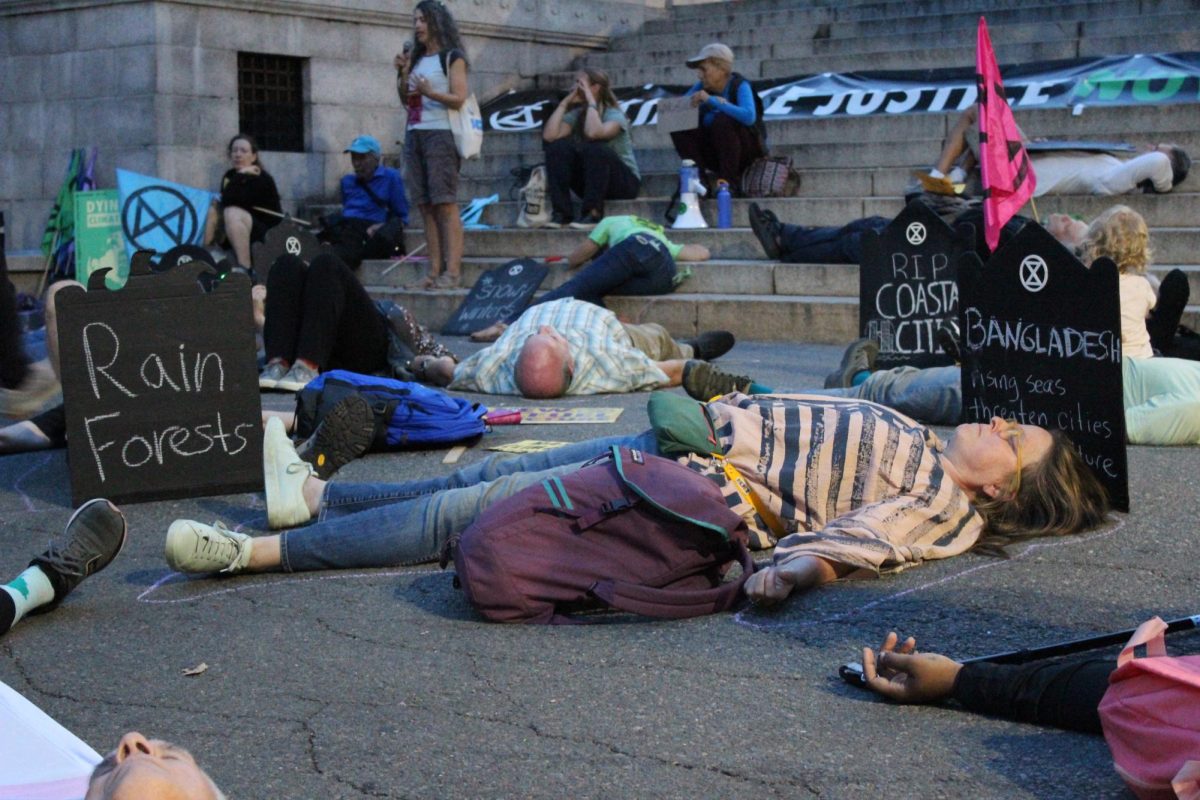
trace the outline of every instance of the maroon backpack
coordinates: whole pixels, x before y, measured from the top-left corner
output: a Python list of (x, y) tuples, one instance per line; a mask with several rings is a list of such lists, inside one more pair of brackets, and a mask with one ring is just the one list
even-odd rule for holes
[[(627, 448), (613, 447), (611, 453), (572, 473), (551, 477), (487, 508), (468, 529), (448, 541), (441, 558), (445, 568), (452, 551), (458, 584), (474, 607), (489, 620), (499, 622), (554, 623), (574, 622), (569, 613), (605, 608), (664, 618), (683, 618), (727, 610), (741, 598), (743, 581), (754, 571), (746, 545), (748, 534), (744, 521), (729, 509), (717, 486), (707, 478), (671, 460)], [(742, 564), (742, 579), (723, 583), (723, 577), (734, 563)]]

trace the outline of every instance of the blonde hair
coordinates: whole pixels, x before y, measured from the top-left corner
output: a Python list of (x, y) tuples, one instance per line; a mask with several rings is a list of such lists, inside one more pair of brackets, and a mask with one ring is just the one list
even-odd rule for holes
[(1152, 252), (1150, 248), (1148, 228), (1144, 219), (1139, 213), (1124, 205), (1117, 205), (1105, 211), (1091, 223), (1080, 249), (1083, 260), (1088, 264), (1102, 256), (1112, 259), (1121, 273), (1144, 274), (1151, 261)]

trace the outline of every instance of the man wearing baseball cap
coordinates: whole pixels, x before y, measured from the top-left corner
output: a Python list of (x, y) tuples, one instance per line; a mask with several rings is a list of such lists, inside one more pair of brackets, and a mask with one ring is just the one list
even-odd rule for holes
[(326, 219), (322, 239), (333, 243), (335, 253), (352, 269), (357, 269), (365, 258), (386, 258), (404, 252), (403, 229), (408, 220), (408, 207), (404, 182), (398, 170), (381, 165), (381, 146), (377, 139), (369, 135), (360, 135), (353, 140), (344, 152), (350, 154), (353, 172), (342, 177), (340, 185), (343, 209), (341, 216)]
[(756, 159), (766, 155), (765, 130), (762, 120), (762, 105), (747, 79), (733, 71), (734, 54), (729, 47), (721, 43), (712, 43), (705, 46), (694, 56), (686, 61), (687, 66), (696, 69), (700, 80), (687, 91), (699, 113), (698, 128), (673, 132), (672, 139), (680, 158), (695, 161), (707, 183), (722, 179), (728, 182), (733, 193), (737, 194), (742, 172)]

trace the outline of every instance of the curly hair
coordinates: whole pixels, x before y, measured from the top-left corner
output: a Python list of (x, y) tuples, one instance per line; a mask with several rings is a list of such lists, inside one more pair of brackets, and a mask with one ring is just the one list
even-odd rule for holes
[(985, 531), (976, 546), (977, 551), (1003, 556), (1005, 546), (1037, 537), (1070, 535), (1092, 528), (1103, 522), (1109, 509), (1108, 493), (1090, 468), (1086, 465), (1068, 436), (1062, 430), (1051, 430), (1052, 444), (1044, 457), (1022, 469), (1017, 494), (989, 497), (981, 494), (971, 503), (985, 520)]
[[(420, 12), (424, 17), (427, 28), (427, 39), (438, 44), (438, 50), (458, 50), (462, 55), (464, 62), (469, 66), (464, 46), (456, 22), (445, 5), (439, 0), (422, 0), (414, 7), (413, 14)], [(415, 31), (412, 40), (411, 63), (415, 64), (427, 54), (425, 45), (417, 41)]]
[(1152, 253), (1149, 243), (1149, 232), (1145, 221), (1139, 213), (1124, 205), (1116, 205), (1105, 211), (1092, 222), (1080, 247), (1081, 259), (1088, 264), (1100, 257), (1107, 257), (1114, 261), (1121, 273), (1144, 274), (1151, 261)]

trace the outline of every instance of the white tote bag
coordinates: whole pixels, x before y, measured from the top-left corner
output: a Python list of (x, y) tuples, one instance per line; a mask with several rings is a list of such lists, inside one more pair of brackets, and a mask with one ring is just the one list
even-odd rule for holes
[(475, 159), (480, 156), (483, 137), (483, 125), (481, 111), (475, 95), (471, 93), (459, 109), (447, 108), (450, 125), (458, 153), (465, 160)]

